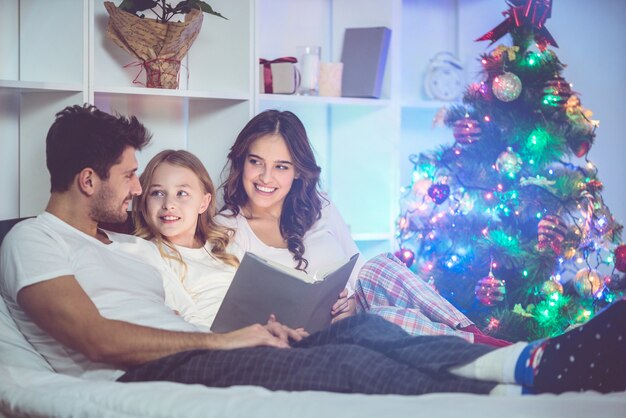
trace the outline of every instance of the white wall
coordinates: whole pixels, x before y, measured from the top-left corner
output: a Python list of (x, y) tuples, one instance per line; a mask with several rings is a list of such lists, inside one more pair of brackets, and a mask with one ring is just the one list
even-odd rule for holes
[(554, 7), (553, 20), (548, 27), (554, 34), (560, 46), (559, 55), (562, 61), (568, 65), (564, 73), (567, 80), (573, 83), (575, 91), (579, 92), (583, 106), (594, 112), (594, 118), (600, 120), (596, 141), (589, 154), (591, 161), (595, 163), (599, 170), (599, 177), (605, 186), (604, 198), (617, 220), (626, 224), (626, 187), (624, 183), (626, 176), (626, 121), (623, 102), (626, 96), (626, 26), (623, 21), (626, 17), (626, 0), (606, 0), (591, 2), (583, 0), (557, 0)]

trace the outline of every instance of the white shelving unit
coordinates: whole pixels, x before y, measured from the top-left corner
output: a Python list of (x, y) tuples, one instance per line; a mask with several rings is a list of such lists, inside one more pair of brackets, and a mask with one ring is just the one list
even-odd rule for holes
[[(455, 0), (208, 0), (227, 20), (205, 14), (201, 32), (183, 62), (178, 90), (148, 89), (132, 82), (146, 80), (135, 60), (106, 37), (108, 15), (101, 0), (3, 0), (0, 9), (0, 171), (0, 185), (10, 199), (0, 205), (0, 219), (34, 215), (43, 210), (48, 194), (49, 181), (45, 163), (45, 136), (56, 112), (68, 105), (91, 102), (105, 111), (136, 115), (154, 133), (152, 145), (139, 155), (140, 170), (155, 153), (165, 148), (189, 149), (201, 158), (218, 185), (227, 152), (237, 134), (252, 115), (269, 108), (291, 110), (303, 120), (323, 170), (323, 186), (342, 213), (360, 245), (383, 250), (392, 248), (402, 163), (413, 143), (404, 131), (414, 133), (406, 118), (428, 117), (444, 104), (426, 101), (421, 90), (422, 73), (433, 53), (456, 46), (454, 34), (448, 34), (457, 5)], [(321, 45), (323, 61), (340, 61), (344, 32), (347, 27), (387, 26), (392, 33), (381, 99), (341, 98), (259, 94), (258, 59), (296, 55), (298, 45)], [(428, 19), (423, 16), (426, 7), (429, 11)]]
[(87, 3), (83, 1), (43, 2), (32, 0), (9, 0), (2, 2), (0, 13), (0, 122), (0, 139), (2, 150), (0, 154), (0, 165), (2, 172), (1, 189), (6, 192), (6, 203), (0, 205), (0, 218), (4, 219), (19, 216), (26, 216), (41, 211), (47, 198), (49, 184), (45, 161), (45, 135), (55, 113), (67, 105), (87, 101), (86, 29)]
[(224, 0), (213, 0), (209, 3), (229, 20), (205, 14), (201, 31), (181, 65), (179, 89), (171, 90), (145, 88), (132, 81), (145, 81), (145, 75), (136, 59), (113, 43), (106, 35), (108, 16), (102, 0), (88, 0), (91, 9), (89, 26), (94, 29), (90, 32), (90, 49), (89, 66), (91, 75), (89, 92), (91, 101), (103, 110), (136, 115), (153, 133), (153, 144), (138, 156), (141, 167), (156, 153), (164, 148), (187, 149), (201, 158), (215, 182), (219, 183), (220, 173), (226, 160), (227, 151), (239, 130), (253, 114), (253, 83), (251, 74), (253, 1), (249, 0), (228, 1)]

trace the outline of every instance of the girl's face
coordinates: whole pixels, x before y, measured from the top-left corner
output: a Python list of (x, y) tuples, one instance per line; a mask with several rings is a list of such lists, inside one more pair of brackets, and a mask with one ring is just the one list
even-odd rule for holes
[(248, 151), (244, 165), (242, 182), (246, 193), (249, 199), (248, 204), (250, 210), (273, 211), (277, 214), (281, 213), (283, 203), (297, 175), (290, 153), (282, 136), (278, 134), (269, 134), (259, 138), (252, 143)]
[(205, 192), (199, 179), (192, 170), (167, 163), (162, 163), (155, 169), (151, 182), (146, 189), (147, 196), (146, 201), (147, 217), (160, 233), (173, 243), (184, 247), (195, 248), (205, 244), (195, 242), (195, 233), (198, 220), (198, 215), (204, 213), (208, 208), (211, 198), (211, 194)]

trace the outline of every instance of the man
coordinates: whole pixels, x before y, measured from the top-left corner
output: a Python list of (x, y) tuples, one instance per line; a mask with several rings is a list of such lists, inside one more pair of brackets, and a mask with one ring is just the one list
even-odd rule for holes
[[(9, 308), (23, 332), (58, 371), (76, 375), (93, 372), (91, 362), (107, 364), (106, 368), (118, 375), (111, 366), (128, 367), (184, 350), (207, 348), (224, 349), (262, 345), (286, 347), (286, 335), (298, 338), (276, 323), (245, 328), (235, 333), (220, 335), (201, 333), (154, 300), (162, 301), (162, 284), (159, 273), (124, 255), (102, 230), (97, 227), (98, 222), (122, 222), (126, 220), (129, 201), (142, 191), (136, 173), (138, 164), (134, 153), (149, 143), (150, 135), (136, 118), (116, 118), (92, 107), (73, 106), (60, 112), (47, 137), (47, 163), (51, 178), (51, 196), (45, 211), (40, 217), (20, 224), (7, 236), (3, 251), (3, 294), (17, 294), (17, 300), (7, 297)], [(16, 283), (10, 278), (25, 276), (26, 282)], [(117, 303), (116, 297), (126, 298), (126, 303)], [(118, 320), (123, 318), (136, 319), (133, 323)], [(58, 343), (69, 348), (69, 353), (62, 349)], [(137, 245), (145, 244), (144, 240), (136, 239)], [(164, 331), (160, 328), (187, 332)]]
[[(141, 251), (156, 251), (152, 245), (135, 237), (105, 232), (98, 228), (98, 222), (124, 222), (131, 197), (140, 194), (135, 153), (149, 143), (149, 134), (136, 118), (113, 117), (91, 106), (73, 106), (60, 111), (47, 136), (46, 155), (51, 178), (51, 196), (44, 214), (16, 225), (5, 238), (0, 253), (0, 291), (20, 330), (58, 372), (87, 378), (116, 379), (123, 381), (167, 380), (216, 386), (251, 384), (278, 390), (322, 390), (344, 392), (416, 394), (443, 391), (487, 393), (493, 390), (497, 381), (523, 384), (528, 390), (557, 392), (592, 389), (605, 391), (624, 390), (624, 342), (618, 338), (625, 329), (626, 303), (619, 303), (604, 314), (604, 320), (585, 325), (586, 331), (541, 343), (517, 345), (494, 351), (489, 347), (470, 343), (455, 337), (410, 337), (398, 327), (380, 318), (364, 315), (351, 317), (307, 338), (273, 320), (224, 334), (204, 334), (182, 320), (164, 304), (160, 266), (150, 266), (130, 256), (122, 247), (127, 244), (146, 247)], [(596, 360), (597, 369), (590, 371), (581, 364), (599, 352), (606, 354)], [(576, 353), (580, 364), (569, 364), (570, 349), (585, 347)], [(512, 362), (518, 369), (493, 366)], [(558, 376), (565, 368), (574, 378)], [(603, 328), (607, 323), (613, 327), (609, 332)]]

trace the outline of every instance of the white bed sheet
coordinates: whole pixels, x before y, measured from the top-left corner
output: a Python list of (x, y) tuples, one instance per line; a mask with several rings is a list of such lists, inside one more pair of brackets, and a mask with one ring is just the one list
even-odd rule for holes
[(320, 392), (274, 392), (257, 387), (244, 386), (221, 389), (165, 382), (125, 383), (102, 381), (89, 381), (45, 371), (0, 365), (0, 416), (9, 417), (162, 417), (175, 418), (214, 417), (271, 418), (294, 417), (300, 418), (341, 417), (379, 418), (390, 417), (425, 417), (502, 418), (531, 417), (535, 418), (626, 417), (626, 393), (603, 395), (590, 392), (558, 395), (520, 396), (503, 397), (462, 394), (435, 394), (416, 396), (343, 394)]

